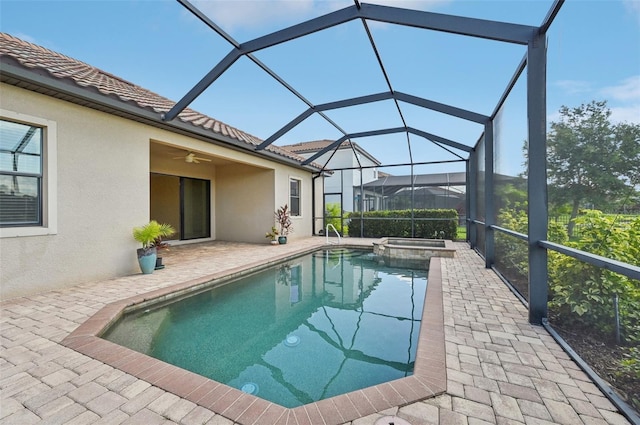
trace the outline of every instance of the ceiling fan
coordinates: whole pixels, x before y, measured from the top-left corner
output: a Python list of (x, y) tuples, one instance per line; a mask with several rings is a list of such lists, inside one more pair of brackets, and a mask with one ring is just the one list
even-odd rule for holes
[(204, 161), (211, 162), (211, 159), (201, 157), (197, 157), (195, 153), (191, 152), (189, 152), (184, 156), (180, 156), (172, 158), (173, 159), (184, 159), (185, 162), (190, 163), (200, 163), (200, 161)]

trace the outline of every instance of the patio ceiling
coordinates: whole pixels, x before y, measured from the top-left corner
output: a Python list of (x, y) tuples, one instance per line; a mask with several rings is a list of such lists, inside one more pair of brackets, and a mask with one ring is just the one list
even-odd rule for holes
[[(482, 8), (474, 11), (479, 17), (455, 16), (356, 1), (336, 1), (342, 8), (264, 35), (242, 33), (236, 29), (237, 36), (232, 35), (234, 28), (224, 29), (212, 15), (224, 16), (220, 1), (214, 11), (207, 2), (190, 3), (186, 0), (177, 0), (190, 12), (227, 42), (230, 50), (217, 64), (161, 118), (170, 122), (188, 105), (214, 100), (220, 93), (220, 86), (232, 79), (242, 88), (253, 87), (250, 92), (251, 102), (244, 102), (247, 108), (273, 117), (272, 131), (255, 150), (260, 151), (268, 146), (301, 142), (298, 130), (313, 128), (317, 138), (335, 140), (325, 151), (337, 149), (343, 141), (352, 139), (377, 158), (383, 165), (418, 164), (466, 160), (526, 67), (527, 47), (536, 34), (544, 34), (564, 1), (516, 2), (525, 23), (502, 22), (498, 17), (484, 16)], [(262, 91), (253, 86), (255, 78), (264, 84), (279, 86), (282, 94), (275, 99), (261, 98)], [(414, 65), (415, 55), (428, 55), (433, 66), (427, 69)], [(474, 78), (476, 69), (491, 68), (491, 79), (479, 81)], [(421, 75), (424, 83), (417, 86), (406, 86), (407, 75)], [(442, 87), (443, 75), (455, 75), (458, 82), (455, 87)], [(440, 48), (444, 41), (457, 48), (453, 51)], [(255, 37), (245, 42), (236, 39), (247, 35)], [(250, 130), (250, 124), (234, 123)], [(367, 118), (374, 115), (386, 118), (373, 120)], [(237, 3), (228, 2), (225, 7), (236, 7)], [(399, 36), (404, 41), (400, 46), (396, 43)], [(319, 153), (308, 162), (318, 159)]]

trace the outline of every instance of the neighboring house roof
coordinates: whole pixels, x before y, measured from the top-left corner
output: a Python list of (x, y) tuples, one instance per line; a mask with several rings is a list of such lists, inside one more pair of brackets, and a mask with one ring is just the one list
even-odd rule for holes
[[(281, 146), (284, 149), (297, 154), (315, 153), (327, 147), (335, 142), (335, 140), (329, 140), (325, 139), (323, 140), (311, 141)], [(343, 142), (339, 145), (338, 149), (351, 149), (351, 143), (356, 151), (364, 155), (377, 165), (382, 164), (376, 158), (356, 143), (348, 140)]]
[[(174, 127), (187, 132), (195, 130), (202, 138), (222, 142), (251, 151), (263, 141), (256, 137), (196, 111), (188, 108), (181, 112), (173, 122), (161, 122), (160, 114), (167, 112), (172, 108), (175, 102), (93, 66), (37, 45), (25, 41), (0, 31), (0, 77), (2, 82), (14, 85), (135, 120), (166, 128)], [(291, 160), (299, 166), (305, 158), (293, 152), (273, 145), (258, 153), (271, 157)], [(319, 169), (318, 164), (313, 164), (311, 168)], [(69, 87), (69, 82), (77, 87)]]
[[(302, 142), (294, 144), (281, 146), (286, 150), (297, 153), (314, 153), (326, 147), (335, 142), (335, 140), (329, 140), (325, 139), (325, 140), (310, 141), (306, 142)], [(349, 141), (344, 141), (340, 146), (340, 148), (349, 148)]]
[(364, 184), (364, 189), (376, 192), (384, 196), (389, 196), (408, 188), (430, 187), (457, 186), (464, 186), (466, 183), (466, 173), (462, 172), (457, 172), (453, 173), (445, 173), (425, 174), (394, 176), (390, 175), (382, 176), (379, 174), (379, 179)]
[(413, 182), (413, 187), (432, 186), (461, 185), (466, 185), (466, 173), (462, 172), (456, 172), (452, 173), (445, 173), (423, 174), (394, 176), (390, 175), (384, 176), (380, 176), (377, 180), (364, 184), (365, 188), (376, 187), (390, 186), (411, 187)]
[[(454, 172), (452, 173), (442, 173), (426, 174), (404, 175), (398, 176), (378, 174), (379, 179), (364, 184), (364, 189), (376, 192), (387, 196), (407, 188), (432, 187), (446, 187), (451, 186), (466, 187), (466, 172)], [(499, 174), (494, 174), (494, 180), (499, 183), (521, 181), (521, 178)], [(461, 192), (467, 189), (460, 189)]]

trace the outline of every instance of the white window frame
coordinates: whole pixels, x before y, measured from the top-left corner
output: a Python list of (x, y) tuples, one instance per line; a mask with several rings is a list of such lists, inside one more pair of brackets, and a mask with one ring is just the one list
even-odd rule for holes
[(0, 238), (35, 236), (50, 235), (57, 234), (57, 122), (16, 112), (3, 109), (0, 109), (0, 119), (40, 127), (42, 128), (42, 151), (43, 159), (41, 204), (42, 202), (42, 225), (38, 226), (26, 226), (8, 227), (0, 228)]
[(291, 214), (291, 217), (301, 217), (303, 216), (302, 205), (302, 178), (295, 176), (289, 176), (289, 183), (288, 187), (289, 197), (289, 203), (290, 211), (292, 211), (291, 206), (292, 205), (291, 201), (292, 197), (291, 190), (291, 182), (294, 180), (298, 182), (299, 194), (298, 192), (299, 208), (299, 213), (300, 214), (296, 215)]

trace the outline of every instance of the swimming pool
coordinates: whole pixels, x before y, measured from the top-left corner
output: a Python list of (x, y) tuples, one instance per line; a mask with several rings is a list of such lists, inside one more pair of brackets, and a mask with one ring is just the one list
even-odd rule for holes
[(411, 375), (413, 371), (426, 287), (426, 272), (396, 269), (378, 265), (368, 251), (342, 250), (321, 250), (274, 267), (167, 305), (148, 306), (143, 310), (127, 314), (104, 334), (104, 338), (286, 407), (293, 407)]

